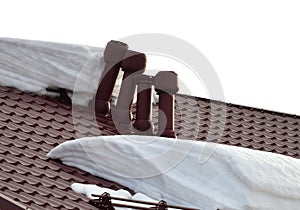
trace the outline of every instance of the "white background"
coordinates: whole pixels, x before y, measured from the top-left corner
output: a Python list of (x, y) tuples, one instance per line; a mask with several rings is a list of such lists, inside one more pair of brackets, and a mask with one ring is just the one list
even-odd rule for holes
[[(214, 0), (206, 1), (130, 1), (86, 1), (53, 0), (49, 1), (31, 0), (21, 1), (12, 0), (8, 1), (0, 1), (0, 37), (7, 37), (82, 44), (103, 47), (110, 39), (119, 39), (126, 36), (142, 33), (161, 33), (173, 35), (185, 40), (197, 47), (210, 61), (218, 75), (223, 87), (226, 102), (252, 106), (300, 115), (300, 99), (298, 93), (300, 89), (299, 75), (300, 65), (300, 2), (287, 0), (274, 1), (258, 0), (246, 1), (236, 0), (218, 1)], [(166, 68), (163, 63), (156, 62), (157, 68)], [(200, 90), (198, 95), (206, 97)]]

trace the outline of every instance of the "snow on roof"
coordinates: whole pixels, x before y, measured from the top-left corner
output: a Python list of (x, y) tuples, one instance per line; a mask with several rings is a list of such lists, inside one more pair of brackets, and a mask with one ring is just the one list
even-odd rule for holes
[[(92, 199), (96, 199), (100, 198), (91, 195), (101, 195), (104, 193), (109, 193), (111, 197), (115, 197), (129, 199), (144, 201), (155, 202), (159, 202), (141, 193), (136, 193), (132, 196), (128, 191), (123, 189), (115, 190), (107, 188), (101, 187), (91, 184), (73, 183), (71, 186), (72, 190), (78, 193), (85, 194), (88, 198)], [(123, 204), (132, 205), (132, 203), (124, 201), (117, 201), (117, 204)], [(149, 206), (140, 204), (138, 206), (147, 208)], [(116, 203), (113, 200), (112, 204)], [(118, 209), (125, 209), (123, 208), (115, 208)]]
[[(127, 199), (132, 200), (132, 202), (122, 201), (119, 200), (115, 201), (112, 198), (112, 204), (121, 204), (132, 205), (133, 202), (134, 204), (134, 200), (136, 201), (140, 201), (156, 203), (160, 202), (158, 201), (157, 201), (141, 193), (136, 193), (132, 196), (128, 191), (121, 189), (117, 190), (113, 190), (108, 188), (100, 187), (96, 185), (91, 184), (73, 183), (71, 186), (72, 190), (78, 193), (85, 194), (88, 198), (93, 199), (99, 199), (99, 197), (92, 196), (95, 195), (101, 195), (104, 193), (109, 193), (110, 196), (119, 198), (123, 198)], [(142, 207), (146, 208), (149, 208), (149, 204), (147, 205), (139, 203), (134, 205), (136, 206)], [(116, 210), (120, 209), (124, 209), (124, 207), (115, 207)], [(171, 209), (173, 208), (169, 208), (167, 209)]]
[(48, 158), (61, 159), (65, 165), (77, 167), (97, 176), (112, 180), (130, 188), (136, 192), (143, 193), (156, 200), (166, 200), (169, 204), (196, 207), (202, 209), (296, 209), (300, 206), (300, 160), (278, 154), (225, 145), (217, 145), (214, 152), (204, 163), (199, 162), (201, 155), (205, 154), (205, 150), (216, 145), (211, 143), (179, 140), (159, 137), (137, 136), (103, 136), (99, 137), (88, 137), (66, 142), (51, 150), (48, 154)]
[(81, 45), (55, 43), (49, 42), (36, 41), (5, 38), (0, 38), (0, 85), (4, 86), (15, 87), (21, 90), (43, 94), (47, 94), (46, 87), (56, 87), (63, 88), (74, 91), (77, 95), (76, 99), (73, 103), (81, 105), (87, 105), (89, 101), (93, 98), (97, 90), (99, 81), (104, 67), (103, 55), (103, 49), (99, 48)]

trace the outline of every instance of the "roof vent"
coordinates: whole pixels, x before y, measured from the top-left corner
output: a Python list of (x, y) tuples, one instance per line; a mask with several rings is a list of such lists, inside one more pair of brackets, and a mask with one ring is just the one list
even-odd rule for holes
[[(137, 91), (136, 120), (133, 124), (133, 133), (144, 135), (153, 135), (152, 110), (152, 87), (154, 86), (155, 90), (159, 96), (159, 107), (158, 132), (155, 134), (165, 137), (177, 138), (174, 129), (174, 101), (175, 93), (179, 91), (177, 74), (172, 71), (161, 71), (154, 77), (143, 74), (146, 66), (146, 54), (128, 50), (128, 46), (126, 44), (116, 41), (110, 41), (107, 45), (104, 52), (104, 60), (106, 64), (97, 92), (95, 103), (95, 110), (97, 115), (107, 115), (112, 111), (112, 116), (117, 128), (121, 134), (127, 133), (130, 131), (131, 123), (133, 119), (131, 106), (135, 91), (137, 87)], [(124, 70), (123, 78), (116, 106), (111, 109), (109, 101), (112, 95), (112, 92), (120, 69)]]
[(114, 120), (119, 124), (125, 125), (129, 125), (132, 118), (131, 106), (135, 91), (135, 83), (133, 80), (134, 77), (140, 75), (145, 72), (146, 62), (146, 55), (141, 53), (132, 51), (128, 51), (124, 59), (121, 64), (122, 69), (124, 72), (120, 90), (118, 97), (116, 106), (114, 110), (114, 111), (118, 117)]
[(152, 77), (145, 75), (135, 76), (134, 81), (137, 86), (137, 96), (136, 115), (136, 119), (133, 125), (136, 130), (137, 128), (137, 132), (141, 134), (148, 135), (153, 135), (152, 113), (152, 86), (153, 82), (152, 81)]
[(177, 93), (179, 89), (178, 84), (178, 80), (177, 75), (175, 72), (171, 71), (160, 71), (154, 78), (154, 83), (155, 89), (159, 96), (159, 119), (158, 132), (162, 134), (159, 135), (166, 137), (176, 138), (176, 134), (174, 130), (174, 103), (175, 93)]
[(127, 44), (121, 42), (115, 41), (109, 41), (104, 51), (104, 57), (105, 65), (104, 70), (101, 77), (99, 86), (97, 91), (95, 103), (95, 110), (96, 114), (101, 114), (105, 115), (109, 113), (110, 109), (110, 106), (109, 101), (112, 95), (113, 90), (121, 65), (121, 61), (122, 61), (125, 54), (128, 50), (128, 48)]

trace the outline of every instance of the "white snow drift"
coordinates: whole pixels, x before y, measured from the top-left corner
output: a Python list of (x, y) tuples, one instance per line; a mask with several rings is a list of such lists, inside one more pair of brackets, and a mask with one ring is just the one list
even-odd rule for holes
[[(153, 202), (158, 202), (141, 193), (137, 193), (132, 196), (128, 191), (124, 190), (113, 190), (108, 188), (100, 187), (95, 185), (89, 184), (73, 183), (71, 186), (72, 190), (78, 193), (85, 194), (88, 198), (92, 199), (96, 199), (99, 197), (92, 196), (93, 194), (97, 195), (101, 195), (105, 192), (111, 194), (109, 195), (113, 197), (124, 198), (129, 199), (146, 201)], [(112, 200), (112, 204), (113, 203), (132, 205), (137, 205), (132, 202), (121, 201), (117, 200)], [(140, 204), (137, 206), (144, 207), (150, 207), (147, 205)], [(118, 209), (125, 209), (123, 208), (115, 208)]]
[(71, 186), (72, 190), (79, 193), (86, 195), (86, 196), (91, 199), (95, 199), (98, 198), (91, 195), (96, 194), (100, 195), (104, 193), (105, 192), (109, 193), (112, 196), (116, 197), (125, 198), (129, 199), (133, 197), (131, 195), (128, 191), (124, 190), (114, 190), (107, 188), (102, 188), (95, 185), (89, 184), (73, 183)]
[(300, 160), (281, 155), (225, 145), (219, 145), (211, 157), (205, 163), (199, 164), (199, 157), (202, 151), (207, 147), (208, 143), (183, 140), (179, 140), (157, 137), (135, 136), (101, 136), (68, 141), (51, 150), (47, 157), (62, 160), (64, 164), (77, 167), (89, 172), (94, 175), (114, 181), (130, 188), (136, 192), (143, 193), (156, 200), (164, 199), (170, 204), (174, 204), (195, 207), (203, 209), (298, 209), (300, 205)]
[[(104, 67), (103, 53), (104, 49), (100, 48), (82, 45), (67, 44), (48, 42), (6, 38), (0, 38), (0, 86), (14, 87), (23, 91), (27, 91), (37, 93), (42, 95), (49, 94), (46, 90), (47, 87), (63, 88), (73, 91), (72, 103), (84, 106), (88, 105), (89, 101), (95, 96)], [(116, 82), (112, 96), (112, 102), (115, 103), (120, 89), (123, 74), (121, 70)], [(153, 93), (154, 104), (158, 101), (156, 94)]]
[(4, 38), (0, 38), (0, 85), (5, 86), (15, 87), (21, 90), (26, 91), (35, 92), (41, 94), (46, 94), (46, 88), (50, 86), (55, 87), (65, 88), (69, 90), (75, 90), (76, 98), (73, 102), (82, 105), (87, 105), (96, 93), (101, 75), (103, 71), (104, 64), (103, 57), (103, 49), (94, 47), (80, 45), (66, 44), (16, 39)]

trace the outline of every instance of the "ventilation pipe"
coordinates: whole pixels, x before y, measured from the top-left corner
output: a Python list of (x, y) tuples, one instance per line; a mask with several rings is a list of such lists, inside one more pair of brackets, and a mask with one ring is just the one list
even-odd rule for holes
[(122, 129), (128, 130), (132, 119), (132, 115), (131, 106), (135, 91), (135, 84), (134, 77), (143, 73), (144, 73), (146, 65), (146, 56), (145, 54), (133, 51), (128, 51), (124, 59), (121, 64), (122, 69), (124, 72), (120, 90), (117, 100), (116, 107), (112, 111), (112, 115), (114, 119), (118, 124), (117, 127), (120, 127)]
[(159, 96), (159, 111), (158, 128), (158, 132), (160, 136), (165, 137), (176, 138), (176, 133), (174, 129), (174, 99), (175, 93), (179, 91), (177, 74), (175, 72), (171, 71), (160, 71), (154, 78), (154, 83), (155, 89), (157, 93)]
[(140, 75), (135, 77), (135, 79), (137, 86), (137, 96), (136, 115), (136, 119), (133, 125), (137, 130), (139, 134), (151, 135), (153, 134), (152, 117), (152, 79), (150, 76), (144, 75)]
[(101, 77), (99, 86), (97, 92), (95, 102), (95, 110), (96, 114), (98, 114), (107, 115), (110, 111), (110, 100), (117, 77), (121, 66), (121, 61), (122, 61), (125, 54), (128, 50), (128, 48), (127, 44), (117, 41), (113, 41), (113, 40), (109, 42), (108, 43), (104, 51), (104, 57), (105, 65), (104, 70)]

